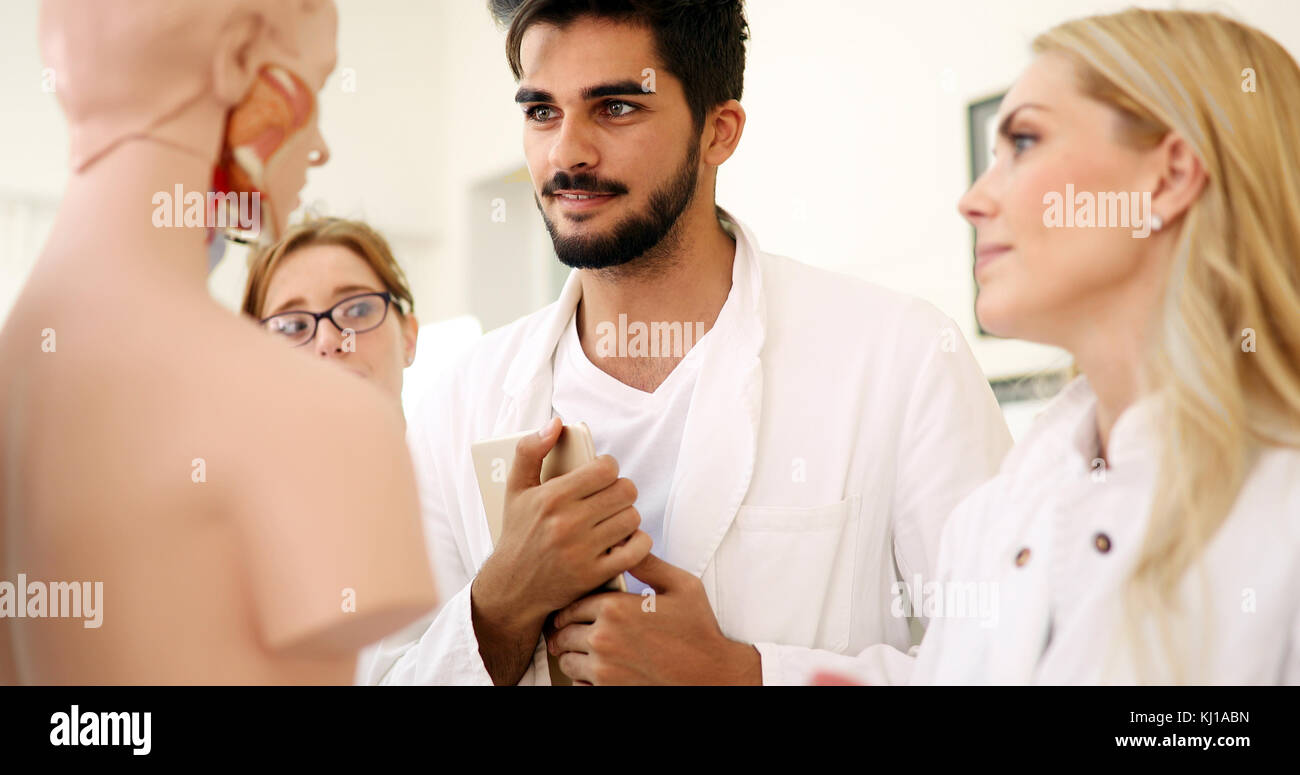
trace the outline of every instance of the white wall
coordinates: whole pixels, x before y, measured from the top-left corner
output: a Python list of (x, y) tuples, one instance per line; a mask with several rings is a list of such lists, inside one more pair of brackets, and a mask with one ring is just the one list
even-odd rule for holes
[[(930, 300), (960, 323), (990, 377), (1064, 363), (1060, 353), (1022, 343), (976, 337), (968, 228), (954, 207), (968, 183), (965, 108), (969, 101), (1006, 88), (1027, 62), (1032, 35), (1065, 18), (1128, 7), (1129, 0), (1006, 0), (972, 3), (956, 0), (904, 3), (851, 0), (750, 0), (748, 11), (752, 32), (744, 101), (749, 119), (740, 149), (720, 173), (719, 202), (754, 227), (763, 248), (865, 278)], [(481, 0), (340, 0), (339, 66), (321, 97), (322, 127), (333, 153), (329, 165), (310, 174), (303, 200), (333, 214), (366, 218), (389, 235), (410, 275), (423, 321), (470, 315), (467, 259), (475, 218), (490, 219), (488, 209), (471, 204), (469, 190), (496, 176), (502, 187), (524, 185), (506, 176), (522, 167), (519, 112), (513, 103), (513, 83), (503, 56), (503, 35), (493, 25)], [(0, 200), (45, 202), (56, 200), (66, 177), (66, 132), (52, 95), (41, 91), (34, 2), (7, 3), (0, 31), (0, 87), (6, 120), (0, 123)], [(1232, 3), (1178, 5), (1224, 11), (1271, 33), (1294, 54), (1300, 51), (1300, 3), (1293, 0), (1238, 0)], [(210, 283), (215, 294), (233, 306), (242, 287), (242, 256), (233, 251)], [(4, 313), (34, 255), (0, 256), (0, 314)], [(535, 233), (543, 228), (534, 210), (515, 208), (508, 217), (528, 219)], [(533, 243), (521, 250), (521, 261), (544, 261)], [(539, 284), (547, 275), (531, 266), (519, 276)]]

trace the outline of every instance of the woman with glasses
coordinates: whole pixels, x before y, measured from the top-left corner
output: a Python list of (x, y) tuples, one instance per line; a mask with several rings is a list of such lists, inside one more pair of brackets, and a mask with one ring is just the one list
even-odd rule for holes
[(267, 332), (288, 347), (331, 360), (376, 384), (400, 401), (404, 368), (413, 363), (419, 323), (413, 313), (413, 299), (404, 274), (383, 237), (365, 223), (337, 218), (310, 219), (289, 229), (281, 240), (253, 255), (242, 307), (244, 313), (260, 322)]

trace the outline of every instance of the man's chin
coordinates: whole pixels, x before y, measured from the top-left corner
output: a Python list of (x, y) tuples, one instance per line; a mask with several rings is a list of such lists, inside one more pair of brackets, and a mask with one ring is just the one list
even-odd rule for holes
[(572, 243), (591, 245), (614, 239), (613, 229), (604, 229), (596, 227), (589, 222), (580, 223), (576, 224), (566, 218), (558, 232), (552, 235), (553, 240), (557, 239)]
[(613, 215), (614, 209), (608, 206), (589, 212), (569, 210), (561, 206), (556, 208), (549, 214), (553, 223), (575, 225), (579, 225), (577, 229), (564, 233), (568, 236), (597, 236), (590, 231), (593, 225), (604, 222), (614, 223), (618, 220)]
[[(599, 213), (561, 213), (557, 217), (553, 217), (551, 221), (568, 224), (581, 224), (585, 225), (590, 224), (601, 216)], [(571, 233), (567, 233), (563, 236), (585, 236), (589, 234), (589, 229), (578, 229)]]

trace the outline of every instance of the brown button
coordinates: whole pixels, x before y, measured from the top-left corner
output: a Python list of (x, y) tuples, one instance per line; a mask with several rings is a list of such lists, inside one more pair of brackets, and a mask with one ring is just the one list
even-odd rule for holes
[(1026, 565), (1030, 558), (1031, 554), (1029, 547), (1024, 547), (1017, 553), (1014, 560), (1017, 567), (1022, 567)]
[(1101, 553), (1108, 553), (1112, 546), (1111, 539), (1104, 533), (1098, 533), (1094, 538), (1094, 544), (1097, 550)]

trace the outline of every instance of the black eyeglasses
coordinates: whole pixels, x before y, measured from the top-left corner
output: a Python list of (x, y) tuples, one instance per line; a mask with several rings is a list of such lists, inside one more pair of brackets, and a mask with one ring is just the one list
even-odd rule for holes
[(292, 347), (304, 345), (314, 339), (319, 321), (328, 318), (341, 333), (362, 333), (378, 327), (385, 321), (389, 305), (396, 303), (390, 292), (371, 292), (345, 298), (323, 312), (289, 311), (275, 314), (260, 321), (261, 325), (277, 338)]

